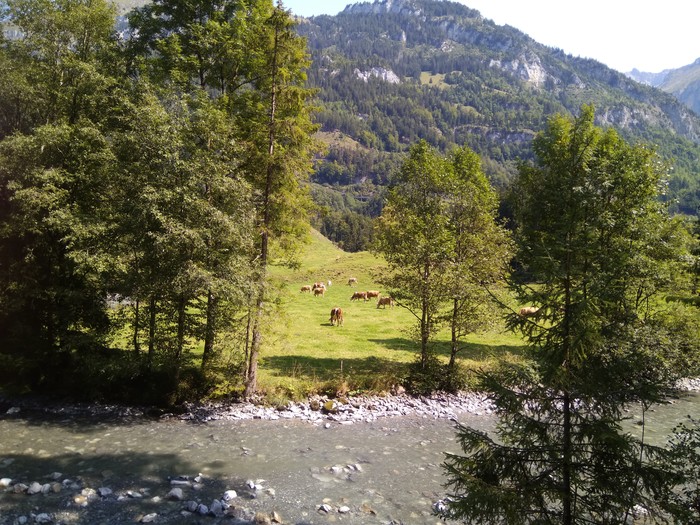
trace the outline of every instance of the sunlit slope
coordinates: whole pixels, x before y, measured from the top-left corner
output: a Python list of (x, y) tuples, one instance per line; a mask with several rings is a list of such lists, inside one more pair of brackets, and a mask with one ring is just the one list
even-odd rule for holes
[[(417, 348), (410, 337), (410, 331), (416, 324), (416, 318), (405, 308), (377, 308), (377, 301), (351, 301), (354, 291), (377, 290), (387, 295), (378, 280), (388, 267), (382, 258), (369, 252), (349, 253), (339, 249), (317, 231), (313, 231), (310, 243), (306, 246), (298, 270), (275, 266), (270, 270), (280, 288), (279, 303), (271, 306), (273, 313), (264, 344), (260, 369), (261, 381), (264, 387), (280, 387), (293, 392), (300, 392), (313, 383), (344, 381), (351, 386), (380, 389), (404, 373), (405, 367), (415, 359)], [(511, 335), (497, 331), (476, 337), (463, 357), (465, 363), (480, 362), (509, 351), (519, 351), (520, 341)], [(327, 284), (327, 291), (323, 297), (299, 291), (302, 286), (321, 281)], [(330, 312), (333, 307), (343, 308), (344, 326), (330, 326)], [(438, 352), (446, 357), (448, 333), (439, 336)], [(349, 277), (355, 277), (359, 283), (354, 286), (347, 285)]]

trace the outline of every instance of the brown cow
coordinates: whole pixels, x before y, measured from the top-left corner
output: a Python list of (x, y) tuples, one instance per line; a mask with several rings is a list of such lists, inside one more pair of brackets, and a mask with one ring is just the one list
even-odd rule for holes
[(325, 287), (318, 287), (313, 290), (314, 296), (324, 296), (326, 289)]
[(381, 306), (385, 308), (387, 304), (388, 305), (393, 308), (394, 304), (394, 302), (393, 298), (389, 297), (380, 297), (377, 302), (377, 309)]
[(367, 301), (367, 292), (354, 292), (351, 298), (351, 302), (353, 300), (357, 300), (362, 299), (365, 301)]
[(519, 315), (526, 318), (531, 317), (536, 317), (540, 309), (539, 307), (531, 306), (527, 306), (529, 307), (524, 307), (519, 310)]
[(367, 296), (368, 299), (373, 298), (379, 297), (381, 294), (380, 292), (375, 290), (371, 290), (366, 292)]
[(312, 290), (314, 290), (318, 288), (325, 288), (325, 286), (323, 282), (315, 282), (312, 287)]
[(305, 293), (306, 292), (311, 293), (312, 289), (312, 285), (305, 285), (301, 287), (301, 293)]
[(330, 321), (331, 325), (335, 325), (339, 326), (343, 325), (343, 313), (341, 307), (335, 307), (331, 310), (330, 317)]
[(353, 277), (350, 277), (348, 281), (348, 286), (352, 286), (353, 284), (357, 284), (358, 282), (357, 278)]

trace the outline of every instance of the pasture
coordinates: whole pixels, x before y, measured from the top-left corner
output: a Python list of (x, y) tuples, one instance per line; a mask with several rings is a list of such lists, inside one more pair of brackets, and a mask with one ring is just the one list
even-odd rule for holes
[[(352, 253), (343, 252), (316, 231), (312, 231), (312, 242), (306, 246), (299, 270), (275, 266), (271, 267), (271, 274), (280, 288), (279, 302), (275, 306), (274, 321), (267, 330), (260, 363), (260, 387), (270, 395), (300, 397), (316, 392), (331, 393), (338, 392), (383, 391), (396, 384), (405, 373), (407, 365), (415, 360), (418, 348), (408, 333), (417, 320), (405, 307), (377, 308), (377, 299), (350, 301), (354, 291), (377, 290), (387, 294), (378, 281), (387, 266), (384, 260), (368, 252)], [(515, 335), (498, 328), (489, 332), (472, 336), (466, 349), (459, 356), (460, 365), (472, 369), (489, 365), (497, 356), (518, 356), (522, 350), (522, 341)], [(437, 354), (446, 360), (449, 354), (449, 332), (439, 333), (436, 343)], [(301, 291), (301, 287), (320, 281), (326, 283), (327, 288), (323, 297)], [(343, 308), (344, 326), (331, 326), (330, 313), (333, 307)], [(352, 286), (347, 285), (349, 277), (357, 277), (358, 283)]]

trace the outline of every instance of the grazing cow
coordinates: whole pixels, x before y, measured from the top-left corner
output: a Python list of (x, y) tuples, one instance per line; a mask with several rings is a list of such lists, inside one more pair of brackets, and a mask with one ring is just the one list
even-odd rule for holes
[(394, 302), (393, 298), (389, 297), (380, 297), (377, 302), (377, 309), (381, 306), (384, 308), (388, 305), (393, 308), (394, 304)]
[(351, 298), (351, 302), (353, 300), (357, 300), (362, 299), (365, 301), (367, 301), (367, 293), (365, 292), (354, 292)]
[(343, 313), (341, 307), (335, 307), (331, 310), (330, 317), (330, 321), (331, 325), (343, 326)]
[(306, 292), (311, 293), (312, 289), (312, 285), (305, 285), (301, 287), (301, 292), (304, 293)]
[(318, 288), (325, 288), (325, 286), (323, 282), (315, 282), (312, 287), (312, 290), (314, 290)]
[(539, 307), (531, 306), (527, 306), (529, 307), (524, 307), (519, 310), (519, 315), (526, 318), (538, 316), (537, 315), (540, 309)]
[(325, 287), (317, 287), (319, 288), (315, 288), (313, 291), (314, 296), (324, 296), (326, 289)]
[(366, 294), (368, 299), (372, 298), (376, 298), (380, 296), (380, 292), (375, 290), (370, 290), (372, 291), (367, 291)]
[(358, 282), (357, 278), (353, 277), (350, 277), (348, 281), (348, 286), (352, 286), (353, 284), (357, 284)]

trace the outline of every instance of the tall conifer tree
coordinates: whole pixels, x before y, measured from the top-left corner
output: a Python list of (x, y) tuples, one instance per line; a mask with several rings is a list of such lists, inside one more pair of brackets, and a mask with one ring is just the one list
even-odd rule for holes
[(514, 288), (523, 302), (540, 307), (536, 317), (510, 316), (510, 325), (523, 333), (531, 351), (531, 366), (504, 365), (498, 372), (483, 375), (483, 386), (494, 403), (499, 419), (496, 439), (462, 426), (457, 434), (466, 456), (448, 455), (445, 465), (453, 499), (442, 514), (471, 523), (562, 523), (625, 523), (635, 506), (641, 506), (656, 519), (662, 520), (661, 499), (675, 480), (656, 461), (666, 453), (621, 429), (624, 408), (636, 402), (643, 411), (670, 391), (674, 377), (674, 342), (654, 319), (653, 300), (680, 261), (684, 239), (659, 203), (658, 195), (664, 172), (652, 149), (627, 144), (613, 131), (595, 127), (593, 109), (585, 106), (576, 120), (555, 116), (535, 141), (536, 165), (522, 167), (515, 189), (518, 257), (533, 285), (519, 284)]

